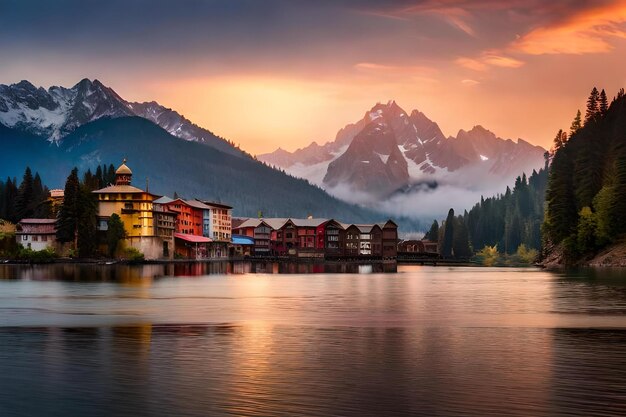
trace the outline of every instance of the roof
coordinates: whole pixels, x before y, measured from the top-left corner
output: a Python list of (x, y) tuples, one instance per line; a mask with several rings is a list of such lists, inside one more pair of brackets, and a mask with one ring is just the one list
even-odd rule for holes
[(21, 220), (17, 223), (23, 224), (27, 224), (25, 223), (32, 224), (54, 224), (56, 223), (56, 219), (51, 219), (31, 218), (26, 218)]
[(294, 218), (290, 219), (297, 227), (317, 227), (324, 223), (326, 223), (329, 219), (316, 218), (306, 219), (292, 219)]
[(260, 219), (248, 219), (246, 220), (237, 227), (240, 228), (244, 228), (251, 227), (255, 228), (259, 226), (262, 222), (262, 220)]
[(126, 159), (124, 159), (122, 164), (118, 167), (115, 173), (118, 174), (128, 175), (132, 175), (132, 171), (130, 169), (126, 164)]
[(200, 201), (196, 200), (182, 200), (183, 202), (192, 207), (205, 210), (210, 210), (210, 207)]
[(232, 243), (238, 245), (254, 245), (254, 239), (250, 237), (246, 236), (238, 235), (232, 235)]
[(262, 219), (265, 223), (273, 229), (276, 230), (280, 229), (286, 224), (289, 219), (285, 218), (265, 218), (263, 219)]
[(130, 185), (113, 185), (97, 190), (93, 191), (93, 193), (148, 193), (145, 191)]
[(237, 218), (233, 217), (231, 220), (232, 227), (233, 229), (238, 227), (242, 224), (247, 220), (250, 218)]
[(154, 200), (153, 203), (162, 204), (167, 204), (174, 201), (174, 200), (169, 197), (165, 196), (163, 196), (158, 199)]
[(208, 201), (201, 201), (205, 204), (209, 206), (212, 206), (220, 208), (228, 209), (232, 209), (234, 207), (225, 204), (216, 202)]
[(178, 233), (174, 233), (174, 237), (183, 240), (193, 243), (208, 243), (212, 242), (212, 239), (202, 236), (193, 235), (189, 234)]

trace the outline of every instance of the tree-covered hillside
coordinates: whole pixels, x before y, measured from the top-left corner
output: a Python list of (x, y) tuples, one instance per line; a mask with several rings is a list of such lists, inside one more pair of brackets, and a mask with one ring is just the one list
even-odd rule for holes
[(626, 97), (622, 88), (609, 106), (605, 93), (594, 88), (588, 100), (586, 113), (583, 126), (573, 126), (569, 136), (561, 131), (559, 140), (555, 141), (555, 146), (546, 198), (547, 208), (544, 229), (544, 237), (549, 246), (562, 245), (567, 261), (572, 262), (594, 253), (620, 238), (626, 231)]
[(101, 119), (83, 126), (64, 138), (59, 146), (51, 144), (43, 139), (4, 127), (0, 127), (0, 145), (7, 151), (0, 153), (0, 178), (19, 176), (24, 172), (24, 167), (29, 166), (38, 171), (50, 188), (61, 188), (69, 172), (76, 166), (83, 173), (104, 163), (119, 163), (125, 157), (133, 171), (133, 184), (144, 189), (148, 183), (151, 192), (171, 196), (175, 193), (186, 198), (200, 198), (224, 202), (234, 206), (234, 214), (242, 216), (257, 216), (260, 211), (265, 216), (304, 217), (311, 215), (318, 217), (333, 217), (348, 222), (369, 222), (382, 220), (385, 215), (337, 200), (305, 180), (294, 178), (254, 160), (230, 155), (201, 144), (179, 140), (150, 121), (137, 117), (126, 117), (113, 119)]

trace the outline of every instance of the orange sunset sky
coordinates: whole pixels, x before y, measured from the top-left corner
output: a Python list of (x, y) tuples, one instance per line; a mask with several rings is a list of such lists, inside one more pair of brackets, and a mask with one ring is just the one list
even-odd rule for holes
[(0, 2), (0, 83), (9, 84), (26, 78), (37, 86), (73, 85), (82, 78), (97, 78), (130, 101), (155, 101), (172, 108), (199, 124), (257, 154), (272, 151), (279, 146), (290, 151), (312, 142), (332, 141), (338, 129), (361, 118), (375, 103), (394, 99), (407, 111), (418, 109), (437, 122), (448, 136), (479, 123), (504, 138), (522, 138), (548, 148), (557, 129), (568, 128), (578, 108), (583, 110), (587, 95), (594, 85), (605, 89), (610, 98), (626, 83), (626, 1), (448, 0), (331, 0), (307, 1), (291, 0), (121, 1), (97, 2), (70, 0), (44, 3), (40, 1)]

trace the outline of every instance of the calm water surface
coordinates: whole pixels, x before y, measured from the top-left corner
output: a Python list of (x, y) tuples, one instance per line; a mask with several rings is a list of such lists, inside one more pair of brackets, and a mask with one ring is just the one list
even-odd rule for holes
[(557, 415), (626, 415), (626, 272), (608, 270), (556, 273), (532, 269), (498, 269), (398, 266), (293, 265), (227, 263), (130, 266), (0, 266), (0, 416), (302, 416), (505, 415), (528, 416)]

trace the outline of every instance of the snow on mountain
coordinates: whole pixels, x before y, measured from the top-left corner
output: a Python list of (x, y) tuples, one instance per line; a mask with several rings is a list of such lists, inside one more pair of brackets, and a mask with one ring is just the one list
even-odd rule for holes
[[(344, 200), (381, 208), (405, 215), (438, 215), (447, 211), (453, 201), (457, 200), (469, 205), (479, 200), (481, 194), (490, 195), (500, 191), (523, 172), (529, 173), (543, 166), (545, 150), (520, 139), (516, 141), (502, 139), (480, 125), (468, 131), (460, 130), (456, 137), (445, 137), (438, 125), (416, 109), (408, 115), (394, 100), (384, 104), (377, 104), (364, 114), (363, 118), (341, 130), (334, 141), (321, 146), (315, 143), (292, 153), (282, 150), (258, 156), (260, 160), (284, 169), (294, 176), (305, 178)], [(467, 197), (457, 199), (449, 193)], [(439, 195), (444, 189), (448, 195)]]
[(28, 81), (23, 81), (10, 85), (0, 85), (0, 123), (8, 127), (45, 137), (52, 142), (57, 142), (80, 126), (104, 117), (113, 118), (129, 116), (137, 116), (145, 118), (160, 126), (174, 136), (189, 141), (199, 142), (236, 156), (246, 156), (246, 154), (215, 134), (194, 124), (178, 113), (155, 102), (136, 103), (128, 102), (121, 97), (112, 89), (95, 80), (84, 79), (71, 88), (53, 86), (46, 90), (41, 87), (37, 88)]

